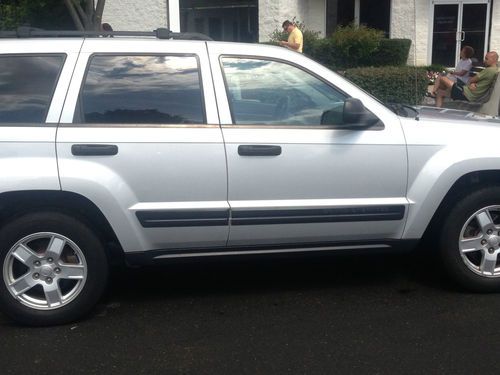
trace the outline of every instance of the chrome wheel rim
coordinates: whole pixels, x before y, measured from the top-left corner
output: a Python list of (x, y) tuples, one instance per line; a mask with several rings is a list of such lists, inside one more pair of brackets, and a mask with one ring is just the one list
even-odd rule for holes
[(476, 274), (483, 277), (494, 278), (500, 277), (500, 264), (499, 260), (500, 248), (500, 206), (496, 205), (482, 208), (469, 217), (462, 229), (460, 235), (459, 244), (459, 248), (462, 259), (467, 267)]
[(5, 285), (12, 296), (25, 306), (39, 310), (54, 310), (66, 305), (76, 298), (81, 292), (87, 279), (87, 266), (85, 258), (80, 248), (68, 238), (60, 234), (49, 232), (41, 232), (26, 236), (17, 242), (8, 252), (3, 264), (3, 277)]

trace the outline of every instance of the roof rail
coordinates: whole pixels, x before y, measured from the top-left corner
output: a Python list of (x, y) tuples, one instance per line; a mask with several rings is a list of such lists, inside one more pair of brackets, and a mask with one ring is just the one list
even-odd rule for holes
[(102, 37), (123, 36), (146, 37), (151, 36), (160, 39), (200, 40), (210, 41), (214, 40), (207, 35), (199, 33), (179, 32), (173, 32), (166, 28), (159, 28), (150, 32), (142, 31), (72, 31), (54, 30), (50, 31), (37, 28), (23, 26), (18, 28), (14, 31), (0, 31), (0, 38), (24, 38), (47, 37)]

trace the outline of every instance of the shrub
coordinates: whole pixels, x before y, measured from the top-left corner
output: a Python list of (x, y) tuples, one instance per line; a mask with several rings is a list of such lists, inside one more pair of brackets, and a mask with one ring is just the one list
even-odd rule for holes
[(425, 68), (411, 67), (406, 66), (404, 67), (377, 67), (348, 69), (345, 73), (346, 78), (347, 78), (362, 88), (384, 102), (388, 102), (406, 104), (421, 104), (427, 89), (428, 80), (427, 77), (427, 72)]
[(405, 39), (381, 39), (376, 50), (366, 57), (352, 58), (343, 56), (343, 52), (336, 49), (334, 38), (325, 38), (317, 41), (311, 55), (312, 58), (333, 69), (343, 69), (351, 67), (374, 66), (405, 66), (407, 62), (409, 51), (411, 44), (411, 40)]
[(407, 64), (411, 43), (411, 39), (389, 39), (385, 38), (380, 40), (378, 48), (364, 63), (369, 66), (403, 66)]
[(369, 58), (379, 48), (380, 42), (383, 37), (383, 31), (370, 28), (363, 25), (359, 26), (350, 25), (343, 27), (338, 27), (331, 37), (331, 43), (334, 65), (344, 68), (349, 68), (364, 65)]
[(310, 49), (308, 55), (315, 60), (332, 69), (336, 69), (340, 66), (338, 57), (338, 53), (336, 52), (334, 47), (332, 38), (325, 38), (317, 40), (312, 49)]

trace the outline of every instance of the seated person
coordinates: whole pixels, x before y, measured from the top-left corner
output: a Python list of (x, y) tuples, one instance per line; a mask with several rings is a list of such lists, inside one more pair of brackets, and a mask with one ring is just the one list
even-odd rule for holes
[(470, 78), (467, 85), (462, 81), (458, 80), (455, 82), (446, 77), (442, 77), (437, 88), (436, 99), (436, 107), (442, 107), (444, 98), (450, 95), (453, 100), (463, 100), (472, 102), (476, 101), (485, 94), (494, 80), (498, 71), (497, 65), (499, 57), (496, 51), (490, 51), (485, 55), (484, 63), (486, 68), (473, 77)]
[[(459, 80), (463, 81), (463, 83), (467, 84), (470, 78), (469, 73), (472, 67), (472, 62), (471, 58), (474, 54), (474, 49), (469, 46), (464, 46), (460, 53), (460, 59), (457, 65), (454, 70), (445, 76), (454, 82), (457, 82)], [(440, 87), (440, 82), (443, 76), (437, 76), (434, 86), (433, 95), (435, 97), (437, 91)]]

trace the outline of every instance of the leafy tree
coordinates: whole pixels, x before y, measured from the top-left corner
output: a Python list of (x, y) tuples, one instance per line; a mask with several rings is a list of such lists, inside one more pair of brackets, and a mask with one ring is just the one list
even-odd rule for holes
[(47, 29), (68, 29), (89, 30), (99, 30), (102, 20), (102, 16), (105, 0), (0, 0), (0, 29), (14, 29), (19, 26), (26, 25)]
[(28, 22), (32, 8), (32, 4), (27, 0), (23, 0), (19, 1), (2, 1), (0, 4), (0, 29), (12, 29), (24, 23)]

